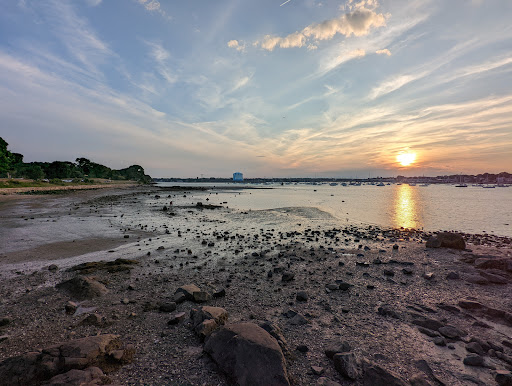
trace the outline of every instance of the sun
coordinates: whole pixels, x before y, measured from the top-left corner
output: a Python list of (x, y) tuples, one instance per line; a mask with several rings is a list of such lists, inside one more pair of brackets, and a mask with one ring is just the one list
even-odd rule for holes
[(408, 166), (412, 164), (416, 159), (416, 153), (408, 151), (401, 151), (396, 157), (397, 161), (403, 166)]

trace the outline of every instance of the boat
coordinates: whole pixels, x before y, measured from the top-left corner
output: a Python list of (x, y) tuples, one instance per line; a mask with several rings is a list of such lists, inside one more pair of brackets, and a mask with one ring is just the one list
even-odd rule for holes
[(455, 187), (468, 187), (468, 185), (464, 183), (460, 183), (462, 184), (455, 185)]
[(333, 183), (328, 184), (331, 186), (336, 186), (339, 184), (333, 182)]
[(376, 185), (377, 186), (384, 186), (386, 185), (382, 182), (381, 182)]

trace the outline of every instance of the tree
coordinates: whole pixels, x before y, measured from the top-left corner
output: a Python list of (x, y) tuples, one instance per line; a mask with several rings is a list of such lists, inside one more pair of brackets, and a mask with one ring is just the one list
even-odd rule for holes
[(29, 163), (27, 167), (26, 165), (23, 171), (23, 176), (30, 179), (37, 180), (41, 179), (44, 177), (44, 173), (42, 168), (38, 165), (30, 164)]
[(8, 144), (4, 139), (0, 137), (0, 175), (2, 175), (7, 174), (10, 169), (11, 163), (11, 153), (7, 149)]

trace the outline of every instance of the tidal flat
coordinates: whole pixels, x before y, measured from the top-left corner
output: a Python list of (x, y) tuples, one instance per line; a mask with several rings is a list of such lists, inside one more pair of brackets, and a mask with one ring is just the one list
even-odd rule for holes
[[(275, 342), (282, 362), (275, 384), (314, 385), (342, 384), (486, 385), (511, 383), (512, 355), (512, 246), (510, 238), (490, 235), (463, 234), (464, 248), (426, 248), (426, 243), (434, 233), (343, 222), (317, 207), (286, 207), (258, 210), (230, 209), (230, 199), (243, 191), (238, 188), (162, 187), (129, 187), (121, 189), (76, 192), (55, 196), (0, 196), (0, 375), (2, 384), (60, 384), (63, 375), (81, 377), (90, 383), (139, 384), (218, 385), (248, 382), (245, 377), (222, 362), (212, 349), (204, 350), (224, 329), (245, 323), (262, 327)], [(70, 360), (61, 345), (58, 351), (46, 349), (87, 337), (118, 335), (84, 360)], [(257, 359), (247, 363), (241, 354), (233, 359), (253, 377), (266, 369)], [(53, 363), (40, 370), (41, 358)], [(221, 312), (222, 317), (214, 318), (212, 312)], [(77, 368), (81, 374), (67, 374)]]

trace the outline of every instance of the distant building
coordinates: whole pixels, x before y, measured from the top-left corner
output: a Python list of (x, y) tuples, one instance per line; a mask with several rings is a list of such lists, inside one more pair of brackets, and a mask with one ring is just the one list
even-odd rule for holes
[(236, 182), (242, 182), (243, 180), (243, 174), (239, 172), (235, 172), (234, 174), (233, 172), (233, 181)]

